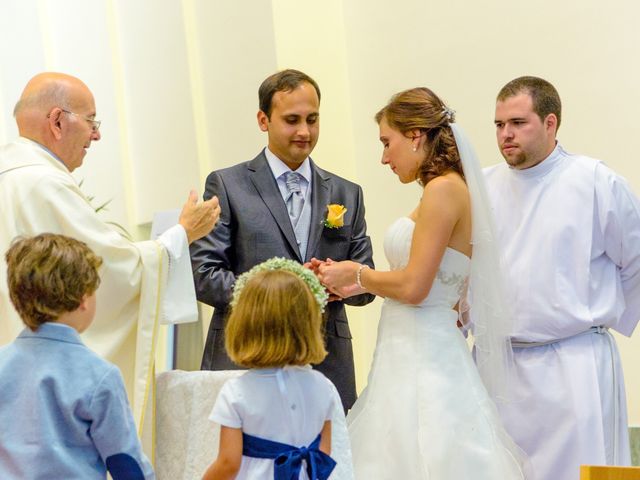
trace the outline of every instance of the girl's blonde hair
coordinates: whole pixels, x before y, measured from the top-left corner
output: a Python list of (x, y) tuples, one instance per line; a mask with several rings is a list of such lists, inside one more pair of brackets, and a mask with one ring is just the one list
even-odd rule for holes
[(319, 364), (327, 355), (324, 345), (322, 330), (322, 316), (316, 299), (305, 282), (295, 274), (284, 270), (259, 271), (248, 279), (240, 294), (239, 298), (228, 319), (225, 331), (225, 346), (230, 359), (239, 365), (248, 368), (281, 367), (287, 365), (305, 365), (309, 363)]

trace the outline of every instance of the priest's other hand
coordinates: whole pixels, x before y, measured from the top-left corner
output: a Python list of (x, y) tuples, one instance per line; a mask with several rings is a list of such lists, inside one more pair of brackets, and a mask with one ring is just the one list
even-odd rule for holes
[(206, 235), (212, 230), (219, 218), (221, 211), (219, 204), (218, 198), (215, 196), (208, 200), (198, 203), (198, 196), (195, 190), (191, 190), (187, 201), (183, 207), (179, 219), (179, 224), (183, 226), (186, 232), (189, 244)]

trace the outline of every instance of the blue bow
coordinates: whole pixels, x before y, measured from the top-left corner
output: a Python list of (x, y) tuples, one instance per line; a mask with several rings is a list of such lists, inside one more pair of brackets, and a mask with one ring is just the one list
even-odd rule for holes
[(306, 460), (308, 477), (312, 480), (326, 480), (336, 466), (336, 462), (328, 455), (319, 450), (320, 435), (307, 447), (297, 447), (253, 436), (243, 433), (243, 455), (250, 457), (274, 459), (274, 480), (298, 480), (303, 460)]

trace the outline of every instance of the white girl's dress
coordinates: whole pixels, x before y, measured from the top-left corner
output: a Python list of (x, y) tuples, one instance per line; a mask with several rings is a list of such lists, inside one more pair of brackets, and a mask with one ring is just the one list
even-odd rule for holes
[[(238, 377), (228, 380), (221, 389), (209, 419), (221, 425), (233, 428), (241, 428), (244, 433), (266, 439), (298, 447), (307, 446), (314, 441), (323, 428), (325, 421), (332, 420), (332, 438), (335, 431), (337, 438), (346, 436), (340, 433), (341, 425), (344, 432), (344, 421), (340, 422), (339, 417), (345, 418), (336, 388), (323, 374), (308, 367), (297, 367), (289, 366), (283, 368), (261, 369), (253, 369)], [(249, 457), (243, 455), (241, 466), (236, 479), (274, 479), (274, 460)], [(350, 458), (347, 446), (334, 453), (335, 442), (332, 442), (332, 457), (339, 463), (330, 478), (349, 478), (351, 474)], [(307, 480), (308, 476), (303, 465), (299, 478)]]
[[(378, 329), (377, 343), (367, 387), (347, 416), (356, 480), (398, 480), (507, 480), (524, 478), (520, 464), (520, 453), (502, 427), (495, 407), (482, 383), (463, 335), (456, 325), (458, 314), (453, 309), (464, 292), (471, 259), (459, 252), (447, 247), (428, 297), (418, 306), (403, 304), (387, 298), (384, 302)], [(385, 253), (392, 269), (404, 268), (407, 263), (415, 224), (411, 219), (404, 217), (395, 222), (385, 236)]]

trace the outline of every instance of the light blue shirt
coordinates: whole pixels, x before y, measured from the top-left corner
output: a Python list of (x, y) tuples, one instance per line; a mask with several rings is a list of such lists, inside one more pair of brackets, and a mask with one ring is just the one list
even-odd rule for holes
[(114, 479), (155, 479), (153, 469), (142, 452), (120, 372), (115, 366), (101, 358), (84, 345), (75, 329), (61, 324), (45, 323), (35, 332), (24, 329), (14, 342), (0, 349), (0, 480), (17, 479), (106, 479), (107, 469)]
[[(288, 166), (266, 147), (264, 153), (273, 175), (277, 182), (282, 198), (286, 201), (288, 194), (285, 178), (285, 174), (292, 171)], [(309, 158), (308, 156), (294, 172), (301, 174), (300, 188), (302, 197), (306, 200), (311, 189), (312, 170)]]

